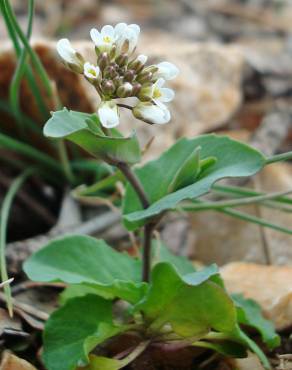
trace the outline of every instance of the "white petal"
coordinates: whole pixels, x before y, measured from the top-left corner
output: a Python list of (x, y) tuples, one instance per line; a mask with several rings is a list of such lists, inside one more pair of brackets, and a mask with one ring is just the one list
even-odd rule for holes
[(148, 57), (144, 55), (139, 55), (136, 59), (142, 63), (143, 64), (145, 64), (147, 61)]
[(119, 37), (120, 36), (124, 33), (127, 28), (127, 24), (125, 23), (119, 23), (115, 26), (114, 30), (115, 32), (115, 36)]
[(162, 88), (160, 89), (161, 97), (157, 100), (159, 100), (164, 103), (172, 101), (175, 95), (174, 91), (172, 89), (166, 88)]
[(129, 28), (134, 31), (134, 32), (136, 36), (137, 38), (140, 32), (140, 28), (139, 25), (135, 24), (131, 24), (130, 26), (129, 24)]
[(143, 103), (141, 102), (137, 104), (137, 106), (133, 108), (133, 113), (138, 119), (142, 119), (147, 122), (155, 124), (164, 124), (168, 122), (169, 122), (170, 118), (171, 118), (169, 110), (165, 108), (161, 108), (160, 106), (154, 105), (150, 103)]
[(62, 59), (69, 63), (73, 63), (74, 64), (79, 63), (78, 59), (76, 56), (76, 52), (68, 39), (65, 38), (60, 40), (57, 43), (57, 50)]
[(170, 80), (175, 78), (179, 73), (179, 69), (173, 64), (165, 61), (166, 62), (162, 62), (157, 65), (158, 69), (156, 75), (158, 78), (161, 77), (165, 79), (166, 80)]
[(155, 87), (160, 89), (165, 83), (165, 80), (163, 78), (159, 78), (155, 83), (155, 85), (154, 83)]
[(108, 36), (112, 38), (114, 35), (114, 28), (110, 25), (106, 25), (101, 29), (101, 33), (103, 37), (106, 36)]
[(91, 28), (90, 35), (92, 40), (94, 43), (98, 42), (96, 41), (101, 39), (101, 35), (99, 31), (97, 29), (93, 28), (92, 30)]
[(102, 125), (107, 128), (111, 128), (115, 127), (119, 125), (119, 121), (118, 108), (116, 104), (112, 102), (104, 102), (100, 104), (98, 111), (99, 118), (101, 122)]

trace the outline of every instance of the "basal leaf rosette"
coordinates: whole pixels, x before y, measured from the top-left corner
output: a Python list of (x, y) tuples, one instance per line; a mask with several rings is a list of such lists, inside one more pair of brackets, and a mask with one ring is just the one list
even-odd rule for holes
[[(123, 217), (125, 226), (130, 230), (135, 230), (151, 220), (157, 218), (167, 210), (173, 210), (183, 201), (197, 198), (210, 191), (213, 184), (218, 180), (229, 177), (240, 177), (251, 176), (258, 172), (265, 164), (265, 157), (257, 150), (245, 144), (225, 136), (220, 136), (213, 134), (206, 134), (193, 139), (189, 139), (183, 138), (178, 141), (168, 150), (161, 155), (158, 159), (154, 160), (135, 170), (136, 174), (143, 186), (150, 200), (151, 204), (149, 208), (143, 210), (140, 202), (131, 185), (128, 184), (123, 205)], [(198, 161), (198, 151), (200, 155), (200, 159)], [(194, 177), (189, 177), (191, 172)]]
[(122, 161), (131, 164), (139, 162), (141, 158), (141, 152), (138, 140), (135, 132), (134, 131), (130, 137), (124, 137), (115, 129), (110, 130), (111, 136), (106, 136), (101, 127), (98, 117), (94, 114), (90, 114), (73, 111), (70, 111), (65, 108), (62, 110), (54, 112), (44, 127), (44, 134), (48, 137), (58, 139), (66, 139), (75, 143), (97, 158), (107, 161), (113, 160), (116, 161)]

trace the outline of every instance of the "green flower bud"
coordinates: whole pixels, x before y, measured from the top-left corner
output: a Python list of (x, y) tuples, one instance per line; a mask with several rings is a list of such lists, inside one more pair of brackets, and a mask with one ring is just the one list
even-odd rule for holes
[(107, 52), (102, 52), (99, 56), (97, 62), (98, 65), (102, 71), (106, 68), (105, 67), (109, 64), (109, 57)]
[(142, 86), (141, 84), (137, 83), (136, 82), (133, 86), (132, 90), (132, 94), (133, 96), (137, 96), (141, 90)]
[(132, 94), (133, 89), (132, 85), (128, 82), (126, 82), (117, 89), (117, 96), (121, 98), (125, 98), (131, 96)]
[(119, 75), (118, 74), (118, 73), (114, 66), (108, 65), (110, 66), (107, 66), (104, 70), (103, 76), (109, 78), (114, 78)]
[(150, 72), (146, 72), (148, 71), (144, 72), (143, 72), (137, 76), (136, 80), (140, 83), (143, 84), (147, 82), (150, 82), (153, 76), (154, 75)]
[(115, 85), (114, 85), (113, 81), (104, 79), (101, 83), (103, 93), (106, 95), (110, 96), (110, 95), (114, 94), (114, 93), (116, 89)]
[(124, 75), (124, 77), (125, 81), (129, 81), (130, 82), (134, 80), (135, 76), (135, 71), (131, 70), (127, 70)]
[(153, 91), (154, 85), (151, 83), (147, 83), (143, 85), (139, 93), (138, 94), (138, 98), (143, 102), (148, 102), (152, 100), (153, 95)]
[(128, 62), (128, 55), (126, 54), (121, 54), (119, 55), (118, 55), (116, 59), (115, 58), (115, 62), (120, 66), (123, 66), (127, 64)]

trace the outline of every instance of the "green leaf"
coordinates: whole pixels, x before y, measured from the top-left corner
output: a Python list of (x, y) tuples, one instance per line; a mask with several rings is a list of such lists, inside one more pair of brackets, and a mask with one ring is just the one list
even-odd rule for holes
[(190, 260), (183, 256), (179, 256), (175, 255), (169, 250), (165, 244), (159, 241), (153, 239), (152, 243), (153, 259), (154, 263), (163, 262), (168, 262), (176, 268), (181, 275), (184, 275), (193, 272), (197, 271), (196, 270), (194, 266)]
[(214, 342), (203, 341), (199, 341), (192, 343), (193, 344), (191, 345), (202, 348), (210, 349), (221, 354), (225, 356), (239, 358), (243, 358), (247, 356), (246, 346), (242, 345), (242, 344), (230, 341), (222, 341)]
[(181, 336), (197, 336), (205, 335), (212, 328), (220, 332), (232, 332), (236, 325), (236, 311), (233, 302), (224, 289), (209, 278), (214, 273), (209, 271), (210, 274), (194, 273), (189, 275), (187, 278), (179, 276), (175, 268), (167, 263), (159, 263), (153, 268), (151, 283), (148, 292), (143, 300), (136, 305), (136, 311), (141, 311), (147, 324), (150, 326), (150, 330), (158, 331), (166, 324), (170, 324), (174, 332)]
[[(112, 324), (112, 303), (94, 295), (86, 295), (88, 296), (72, 299), (66, 305), (55, 311), (50, 317), (46, 324), (44, 334), (44, 350), (43, 357), (47, 370), (74, 370), (78, 364), (86, 364), (88, 360), (87, 355), (95, 346), (116, 334), (120, 329)], [(91, 339), (91, 345), (86, 344), (89, 336)]]
[(24, 270), (31, 280), (45, 282), (52, 282), (57, 281), (69, 284), (85, 284), (95, 289), (96, 293), (107, 298), (119, 297), (131, 303), (135, 303), (143, 297), (147, 288), (147, 284), (140, 282), (141, 261), (133, 258), (126, 254), (119, 253), (110, 247), (102, 240), (98, 240), (89, 236), (73, 235), (54, 240), (37, 252), (26, 261), (24, 265)]
[[(265, 164), (265, 159), (263, 155), (255, 149), (247, 145), (231, 139), (228, 137), (211, 134), (200, 136), (194, 139), (181, 139), (157, 159), (146, 164), (142, 167), (134, 171), (140, 180), (151, 202), (151, 206), (143, 211), (141, 204), (136, 194), (130, 184), (128, 184), (123, 206), (123, 217), (125, 225), (129, 230), (134, 230), (146, 223), (148, 220), (156, 217), (165, 211), (173, 209), (182, 201), (188, 199), (194, 199), (208, 192), (213, 184), (220, 179), (228, 177), (251, 176), (260, 170)], [(169, 187), (177, 173), (197, 147), (201, 147), (201, 155), (202, 161), (208, 159), (205, 169), (201, 171), (196, 181), (192, 184), (172, 193), (168, 194)], [(218, 161), (211, 163), (209, 157), (215, 157)]]
[(78, 370), (116, 370), (120, 369), (125, 366), (124, 365), (122, 361), (105, 357), (92, 355), (90, 357), (90, 363), (87, 367), (83, 367)]
[(275, 331), (273, 323), (262, 316), (262, 310), (260, 306), (254, 300), (245, 298), (240, 294), (233, 294), (232, 297), (236, 305), (237, 309), (238, 322), (241, 324), (253, 327), (259, 331), (262, 337), (263, 342), (265, 342), (269, 348), (269, 349), (273, 349), (280, 345), (280, 338)]
[(197, 177), (200, 171), (200, 153), (201, 147), (198, 147), (194, 149), (194, 150), (185, 161), (175, 175), (168, 189), (169, 193), (179, 189), (180, 188), (187, 186), (193, 183)]
[[(80, 297), (90, 294), (94, 294), (101, 295), (98, 289), (97, 289), (93, 286), (82, 284), (72, 284), (74, 285), (70, 285), (61, 292), (59, 296), (59, 302), (62, 306), (63, 305), (69, 300), (73, 298)], [(103, 298), (108, 299), (112, 298), (111, 294), (106, 295), (105, 293), (104, 295), (102, 295)]]
[(44, 127), (44, 135), (51, 138), (66, 139), (75, 143), (80, 146), (95, 157), (103, 159), (107, 157), (132, 164), (139, 162), (141, 158), (141, 152), (138, 140), (136, 134), (134, 133), (129, 137), (124, 138), (119, 134), (117, 130), (111, 130), (111, 137), (105, 135), (101, 129), (100, 122), (95, 114), (89, 114), (72, 111), (68, 111), (65, 107), (64, 109), (53, 113), (51, 118), (49, 119)]

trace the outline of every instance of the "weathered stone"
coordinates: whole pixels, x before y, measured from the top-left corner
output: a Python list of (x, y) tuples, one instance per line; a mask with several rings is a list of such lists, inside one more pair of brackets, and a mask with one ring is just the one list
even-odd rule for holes
[(266, 317), (272, 320), (278, 330), (284, 329), (292, 325), (292, 289), (291, 285), (292, 277), (292, 266), (269, 266), (240, 262), (235, 262), (226, 265), (220, 270), (227, 289), (230, 293), (241, 293), (247, 298), (253, 299), (260, 304)]
[(37, 370), (37, 369), (26, 361), (14, 355), (8, 351), (5, 351), (2, 357), (2, 361), (0, 366), (0, 370)]
[(247, 358), (239, 359), (235, 359), (234, 361), (234, 365), (237, 370), (264, 370), (264, 368), (263, 366), (256, 355), (250, 352), (249, 352)]

